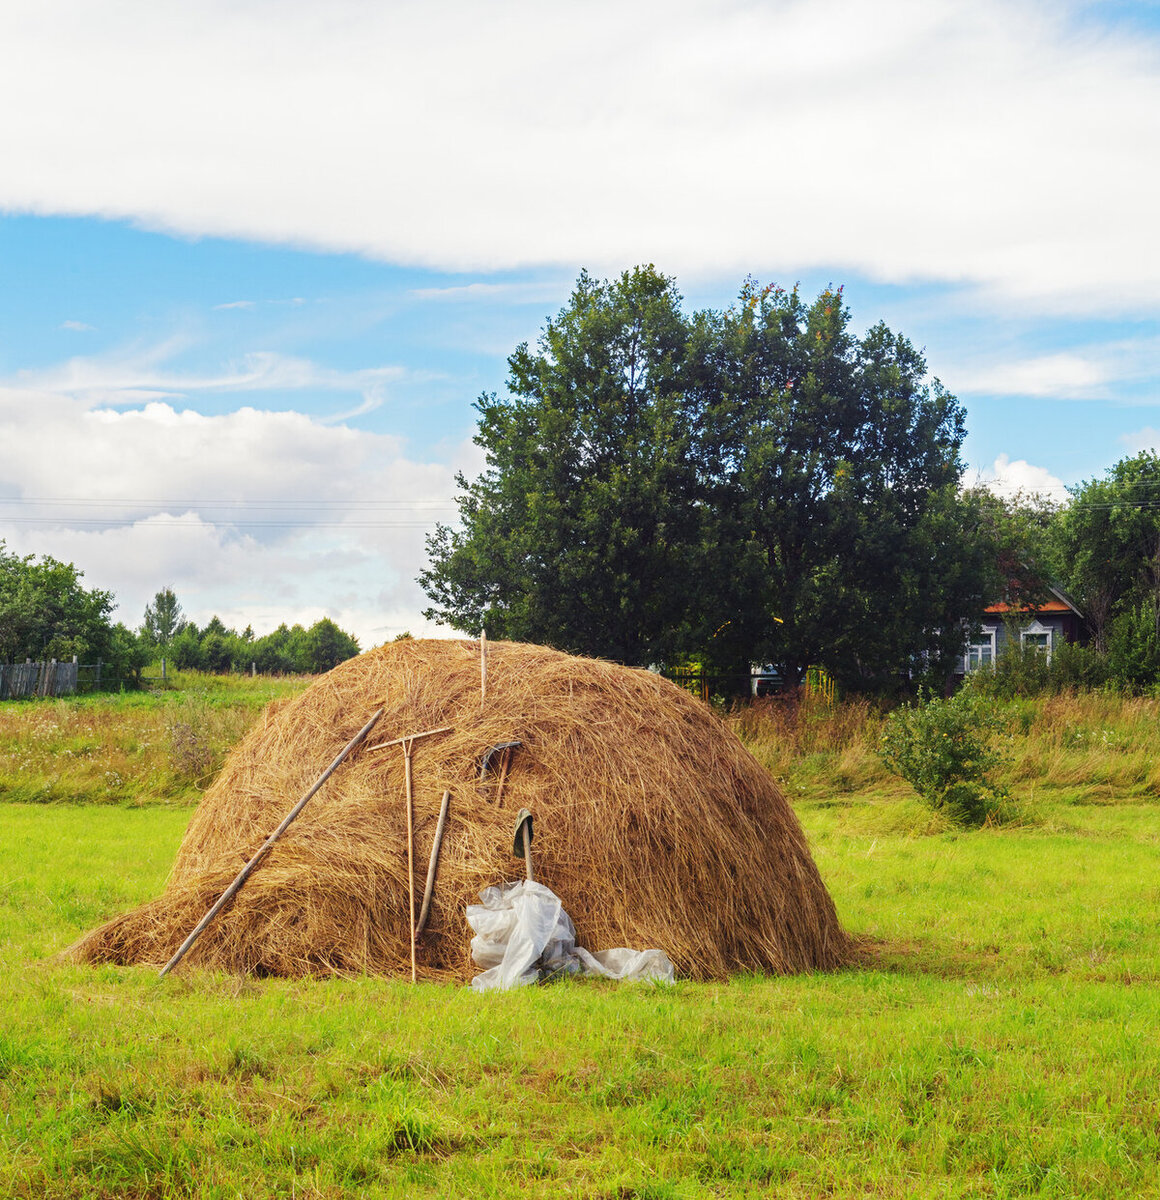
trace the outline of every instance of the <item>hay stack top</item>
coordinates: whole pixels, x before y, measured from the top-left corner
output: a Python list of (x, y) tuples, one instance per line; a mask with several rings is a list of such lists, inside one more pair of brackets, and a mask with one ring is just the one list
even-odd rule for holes
[[(512, 857), (513, 821), (521, 807), (534, 812), (536, 877), (561, 896), (583, 946), (661, 947), (687, 977), (719, 979), (735, 969), (783, 972), (836, 967), (851, 953), (794, 813), (770, 777), (705, 705), (655, 674), (523, 644), (489, 643), (487, 701), (481, 705), (478, 642), (404, 639), (343, 663), (294, 699), (271, 705), (229, 758), (192, 818), (165, 894), (88, 935), (76, 949), (88, 961), (164, 963), (301, 794), (378, 707), (385, 711), (370, 739), (327, 783), (190, 953), (186, 962), (287, 975), (340, 971), (409, 974), (409, 946), (403, 752), (399, 745), (373, 749), (374, 744), (450, 725), (452, 731), (414, 742), (413, 771), (417, 864), (426, 864), (444, 788), (452, 798), (431, 913), (418, 953), (420, 975), (468, 977), (472, 972), (464, 910), (484, 886), (520, 877), (523, 865)], [(498, 774), (480, 777), (480, 762), (490, 747), (518, 740), (500, 796)]]

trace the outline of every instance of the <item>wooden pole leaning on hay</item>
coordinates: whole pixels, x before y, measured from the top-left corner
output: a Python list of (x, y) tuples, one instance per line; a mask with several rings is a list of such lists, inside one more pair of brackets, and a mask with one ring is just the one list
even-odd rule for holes
[(414, 903), (413, 834), (412, 799), (412, 769), (413, 737), (403, 742), (404, 752), (406, 808), (407, 850), (409, 917), (411, 981), (415, 984), (417, 975), (416, 952), (416, 921)]
[(484, 705), (486, 700), (487, 684), (487, 657), (488, 653), (486, 631), (482, 629), (479, 640), (480, 652), (481, 686), (481, 698), (480, 703), (481, 709)]
[(416, 923), (416, 937), (421, 935), (428, 919), (439, 855), (449, 808), (450, 791), (445, 789), (442, 798), (440, 811), (431, 851), (423, 898), (418, 919)]
[(385, 711), (380, 708), (343, 749), (286, 816), (188, 936), (160, 973), (159, 978), (165, 977), (181, 960), (211, 921), (240, 889), (268, 852), (310, 800), (337, 769), (365, 739)]
[(450, 731), (453, 727), (440, 728), (398, 738), (387, 742), (377, 744), (370, 750), (376, 750), (390, 745), (401, 744), (404, 751), (408, 878), (411, 977), (413, 984), (417, 979), (416, 944), (416, 924), (414, 894), (414, 870), (413, 865), (414, 849), (412, 803), (412, 764), (413, 744), (415, 740)]

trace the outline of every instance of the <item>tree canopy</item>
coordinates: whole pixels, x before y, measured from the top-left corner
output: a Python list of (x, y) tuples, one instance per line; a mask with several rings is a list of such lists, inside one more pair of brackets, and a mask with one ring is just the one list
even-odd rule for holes
[(582, 274), (566, 307), (546, 327), (535, 351), (521, 344), (510, 357), (507, 396), (481, 396), (476, 441), (486, 452), (486, 470), (472, 482), (460, 477), (459, 527), (439, 526), (428, 542), (430, 565), (419, 579), (434, 603), (426, 615), (467, 631), (541, 642), (638, 664), (668, 662), (692, 652), (734, 669), (753, 660), (777, 662), (792, 680), (813, 662), (856, 684), (875, 683), (922, 661), (945, 665), (962, 647), (962, 619), (975, 615), (996, 585), (992, 549), (982, 547), (983, 513), (959, 492), (963, 410), (936, 381), (927, 381), (923, 355), (882, 324), (857, 338), (840, 290), (828, 289), (808, 304), (795, 292), (746, 283), (732, 308), (684, 315), (674, 280), (640, 266), (609, 283)]
[(537, 354), (524, 343), (510, 356), (509, 396), (484, 395), (478, 400), (479, 428), (475, 441), (487, 451), (487, 470), (471, 484), (459, 477), (462, 530), (440, 525), (429, 542), (431, 565), (420, 580), (436, 604), (426, 613), (458, 628), (550, 644), (632, 663), (669, 655), (678, 648), (698, 561), (700, 515), (694, 457), (695, 419), (686, 385), (688, 328), (674, 283), (649, 268), (638, 268), (609, 283), (581, 275), (568, 306), (546, 326)]
[(186, 621), (171, 643), (170, 653), (173, 665), (179, 669), (203, 670), (220, 673), (248, 669), (252, 663), (263, 674), (323, 673), (360, 652), (359, 643), (354, 636), (342, 630), (329, 618), (322, 618), (309, 628), (296, 624), (292, 627), (283, 624), (267, 635), (257, 638), (249, 627), (240, 633), (226, 625), (215, 615), (203, 628)]
[(1114, 619), (1142, 608), (1152, 610), (1154, 626), (1160, 621), (1160, 456), (1149, 450), (1114, 463), (1101, 478), (1093, 479), (1070, 489), (1070, 502), (1059, 513), (1052, 532), (1060, 575), (1090, 621), (1097, 646), (1105, 649)]
[(148, 643), (163, 650), (167, 649), (175, 635), (180, 632), (184, 621), (184, 613), (172, 588), (167, 587), (160, 590), (155, 594), (154, 601), (145, 607), (142, 631), (143, 636)]
[(83, 573), (72, 564), (61, 562), (49, 556), (19, 556), (9, 553), (0, 539), (0, 662), (53, 658), (63, 660), (76, 656), (83, 660), (107, 656), (114, 634), (109, 618), (114, 605), (112, 592), (82, 587)]

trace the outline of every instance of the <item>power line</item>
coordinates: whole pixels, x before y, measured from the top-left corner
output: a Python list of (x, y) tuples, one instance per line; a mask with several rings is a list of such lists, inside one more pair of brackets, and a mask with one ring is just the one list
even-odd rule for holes
[(169, 500), (85, 497), (0, 497), (0, 504), (35, 506), (61, 506), (65, 505), (162, 509), (229, 508), (252, 509), (309, 508), (452, 508), (456, 504), (453, 498), (431, 499), (372, 500), (368, 499), (330, 500), (307, 498), (268, 500), (217, 498), (202, 500)]
[[(177, 500), (85, 497), (0, 497), (0, 524), (95, 529), (113, 529), (148, 521), (170, 530), (230, 527), (249, 529), (334, 529), (357, 530), (390, 529), (427, 529), (444, 514), (452, 514), (457, 506), (452, 498), (396, 499), (325, 499), (308, 497), (295, 499), (213, 498)], [(195, 524), (182, 519), (191, 513), (203, 519)], [(350, 513), (350, 519), (338, 519), (342, 513)], [(314, 513), (329, 519), (312, 519)]]
[[(348, 522), (330, 521), (283, 521), (251, 520), (206, 522), (194, 524), (174, 518), (165, 524), (166, 530), (191, 530), (224, 527), (286, 529), (395, 529), (412, 528), (425, 529), (431, 526), (432, 521), (352, 521)], [(0, 517), (0, 525), (45, 525), (61, 528), (122, 528), (140, 521), (95, 518), (27, 517)], [(170, 514), (151, 514), (146, 520)]]

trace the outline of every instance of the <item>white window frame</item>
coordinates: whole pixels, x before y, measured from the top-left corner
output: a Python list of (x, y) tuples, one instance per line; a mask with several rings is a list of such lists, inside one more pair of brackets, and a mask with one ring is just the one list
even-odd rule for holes
[[(963, 658), (963, 674), (968, 674), (988, 663), (993, 665), (996, 659), (996, 637), (998, 626), (994, 625), (988, 626), (984, 625), (979, 640), (969, 642)], [(985, 648), (988, 656), (984, 661), (982, 652)], [(976, 660), (972, 666), (972, 651)]]
[(1054, 638), (1055, 630), (1053, 626), (1043, 624), (1037, 619), (1032, 624), (1021, 630), (1020, 635), (1021, 648), (1025, 648), (1028, 644), (1029, 636), (1038, 638), (1046, 635), (1046, 641), (1043, 647), (1048, 663), (1050, 663), (1054, 647)]

